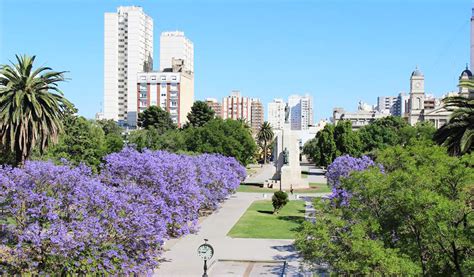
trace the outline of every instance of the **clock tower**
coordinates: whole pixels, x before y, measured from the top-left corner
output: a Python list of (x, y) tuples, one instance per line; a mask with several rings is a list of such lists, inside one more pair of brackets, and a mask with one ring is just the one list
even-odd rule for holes
[(410, 79), (410, 87), (409, 110), (409, 119), (408, 117), (409, 124), (413, 125), (417, 123), (418, 121), (422, 120), (422, 115), (424, 107), (425, 94), (424, 85), (424, 76), (422, 72), (417, 68), (412, 72)]

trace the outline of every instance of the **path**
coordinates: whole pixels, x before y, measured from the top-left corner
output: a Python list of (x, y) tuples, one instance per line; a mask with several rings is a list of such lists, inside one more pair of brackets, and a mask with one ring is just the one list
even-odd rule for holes
[(275, 169), (274, 165), (270, 163), (271, 164), (266, 164), (261, 167), (254, 168), (252, 169), (256, 169), (256, 172), (250, 176), (245, 179), (244, 183), (255, 184), (262, 184), (267, 180), (271, 179), (275, 173)]
[[(239, 192), (232, 196), (227, 200), (219, 210), (203, 220), (200, 225), (201, 228), (197, 234), (188, 235), (180, 239), (170, 240), (165, 244), (165, 248), (170, 247), (169, 251), (165, 252), (163, 257), (165, 262), (161, 263), (160, 268), (156, 270), (154, 276), (198, 276), (202, 275), (203, 262), (197, 255), (197, 247), (204, 242), (204, 238), (209, 239), (209, 243), (214, 247), (215, 254), (209, 265), (218, 260), (250, 260), (265, 261), (286, 260), (288, 263), (287, 272), (288, 276), (296, 276), (299, 269), (299, 259), (292, 244), (294, 240), (274, 239), (251, 239), (231, 238), (226, 236), (229, 231), (243, 214), (253, 201), (263, 199), (263, 194), (255, 193), (243, 193)], [(270, 275), (274, 275), (270, 272), (266, 273)], [(212, 265), (210, 271), (212, 274)]]

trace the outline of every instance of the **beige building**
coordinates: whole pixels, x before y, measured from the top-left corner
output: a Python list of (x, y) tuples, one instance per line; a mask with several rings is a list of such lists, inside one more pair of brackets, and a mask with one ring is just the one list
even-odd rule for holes
[(238, 119), (243, 119), (250, 124), (251, 120), (251, 98), (241, 96), (240, 91), (234, 89), (229, 96), (223, 98), (222, 103), (222, 115), (223, 119), (228, 119), (228, 118), (237, 120)]
[(267, 112), (268, 118), (267, 118), (269, 123), (272, 127), (275, 130), (283, 128), (285, 119), (285, 108), (286, 104), (284, 100), (282, 99), (273, 99), (273, 101), (269, 103), (268, 102), (267, 108), (268, 106)]
[(257, 134), (264, 121), (264, 110), (263, 105), (259, 99), (254, 98), (251, 102), (251, 126), (253, 134)]
[(347, 120), (351, 121), (353, 130), (357, 130), (364, 126), (368, 125), (374, 120), (386, 117), (390, 115), (390, 113), (383, 113), (364, 103), (359, 102), (358, 110), (355, 112), (348, 112), (341, 108), (333, 108), (333, 122), (336, 126), (339, 121), (343, 120)]
[(160, 38), (160, 72), (167, 68), (171, 68), (172, 64), (172, 59), (180, 59), (184, 61), (184, 71), (189, 72), (194, 72), (194, 46), (192, 41), (185, 36), (184, 32), (178, 31), (172, 32), (162, 32)]
[(221, 103), (218, 102), (217, 99), (213, 98), (207, 98), (205, 101), (208, 106), (215, 112), (215, 116), (218, 117), (222, 118), (222, 107)]
[(180, 127), (187, 122), (187, 116), (194, 102), (194, 77), (192, 73), (183, 71), (183, 61), (179, 59), (177, 60), (173, 59), (173, 65), (171, 69), (160, 72), (149, 72), (139, 73), (137, 77), (137, 108), (138, 112), (142, 112), (150, 106), (158, 106), (169, 112), (174, 123)]

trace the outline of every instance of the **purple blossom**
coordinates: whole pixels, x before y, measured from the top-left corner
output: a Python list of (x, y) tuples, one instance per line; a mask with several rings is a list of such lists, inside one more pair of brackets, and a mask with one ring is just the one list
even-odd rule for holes
[[(355, 158), (349, 155), (344, 155), (335, 159), (328, 167), (326, 175), (329, 184), (332, 188), (332, 193), (329, 197), (333, 203), (338, 203), (341, 205), (346, 206), (351, 197), (351, 194), (343, 188), (341, 188), (341, 181), (345, 178), (349, 177), (350, 174), (355, 171), (362, 171), (376, 165), (375, 162), (365, 155), (360, 158)], [(378, 165), (381, 171), (383, 172), (383, 165)]]

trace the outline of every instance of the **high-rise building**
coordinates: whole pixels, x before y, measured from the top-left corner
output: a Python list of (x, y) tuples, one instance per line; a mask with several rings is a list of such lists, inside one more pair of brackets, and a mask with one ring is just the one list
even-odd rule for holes
[(269, 123), (272, 127), (274, 129), (283, 129), (283, 127), (285, 119), (285, 109), (286, 103), (282, 100), (284, 99), (273, 99), (273, 101), (269, 103), (268, 104), (267, 114), (268, 118), (267, 118)]
[(310, 125), (311, 127), (314, 123), (313, 115), (312, 98), (309, 94), (304, 95), (306, 96), (292, 95), (288, 98), (288, 104), (290, 109), (290, 113), (291, 129), (294, 130), (307, 130)]
[(194, 47), (192, 41), (185, 37), (184, 32), (176, 31), (174, 32), (165, 32), (161, 33), (160, 40), (160, 71), (163, 71), (167, 68), (171, 68), (172, 64), (172, 58), (178, 59), (182, 59), (184, 62), (184, 71), (194, 72)]
[(251, 120), (251, 99), (248, 97), (242, 97), (239, 90), (233, 90), (229, 96), (223, 98), (222, 103), (222, 119), (228, 119), (228, 118), (237, 120), (238, 119), (242, 119), (250, 124)]
[(217, 99), (213, 98), (207, 98), (205, 101), (208, 106), (215, 112), (215, 116), (217, 117), (221, 117), (222, 119), (222, 107), (221, 103), (218, 102)]
[(253, 134), (257, 134), (264, 121), (264, 109), (260, 99), (254, 98), (251, 101), (251, 126), (253, 133)]
[(192, 73), (183, 71), (183, 60), (179, 60), (173, 59), (172, 69), (165, 72), (144, 72), (138, 74), (138, 80), (135, 86), (136, 108), (139, 112), (143, 112), (147, 108), (151, 106), (158, 106), (169, 112), (174, 123), (181, 127), (187, 120), (187, 116), (190, 111), (194, 101), (194, 77)]
[(382, 113), (386, 113), (394, 115), (396, 111), (396, 106), (398, 99), (398, 97), (388, 96), (380, 96), (378, 97), (377, 98), (377, 110)]
[(115, 13), (105, 13), (104, 20), (104, 118), (108, 119), (112, 119), (124, 125), (135, 126), (137, 119), (137, 73), (151, 71), (153, 62), (153, 20), (145, 13), (141, 7), (131, 6), (119, 7)]

